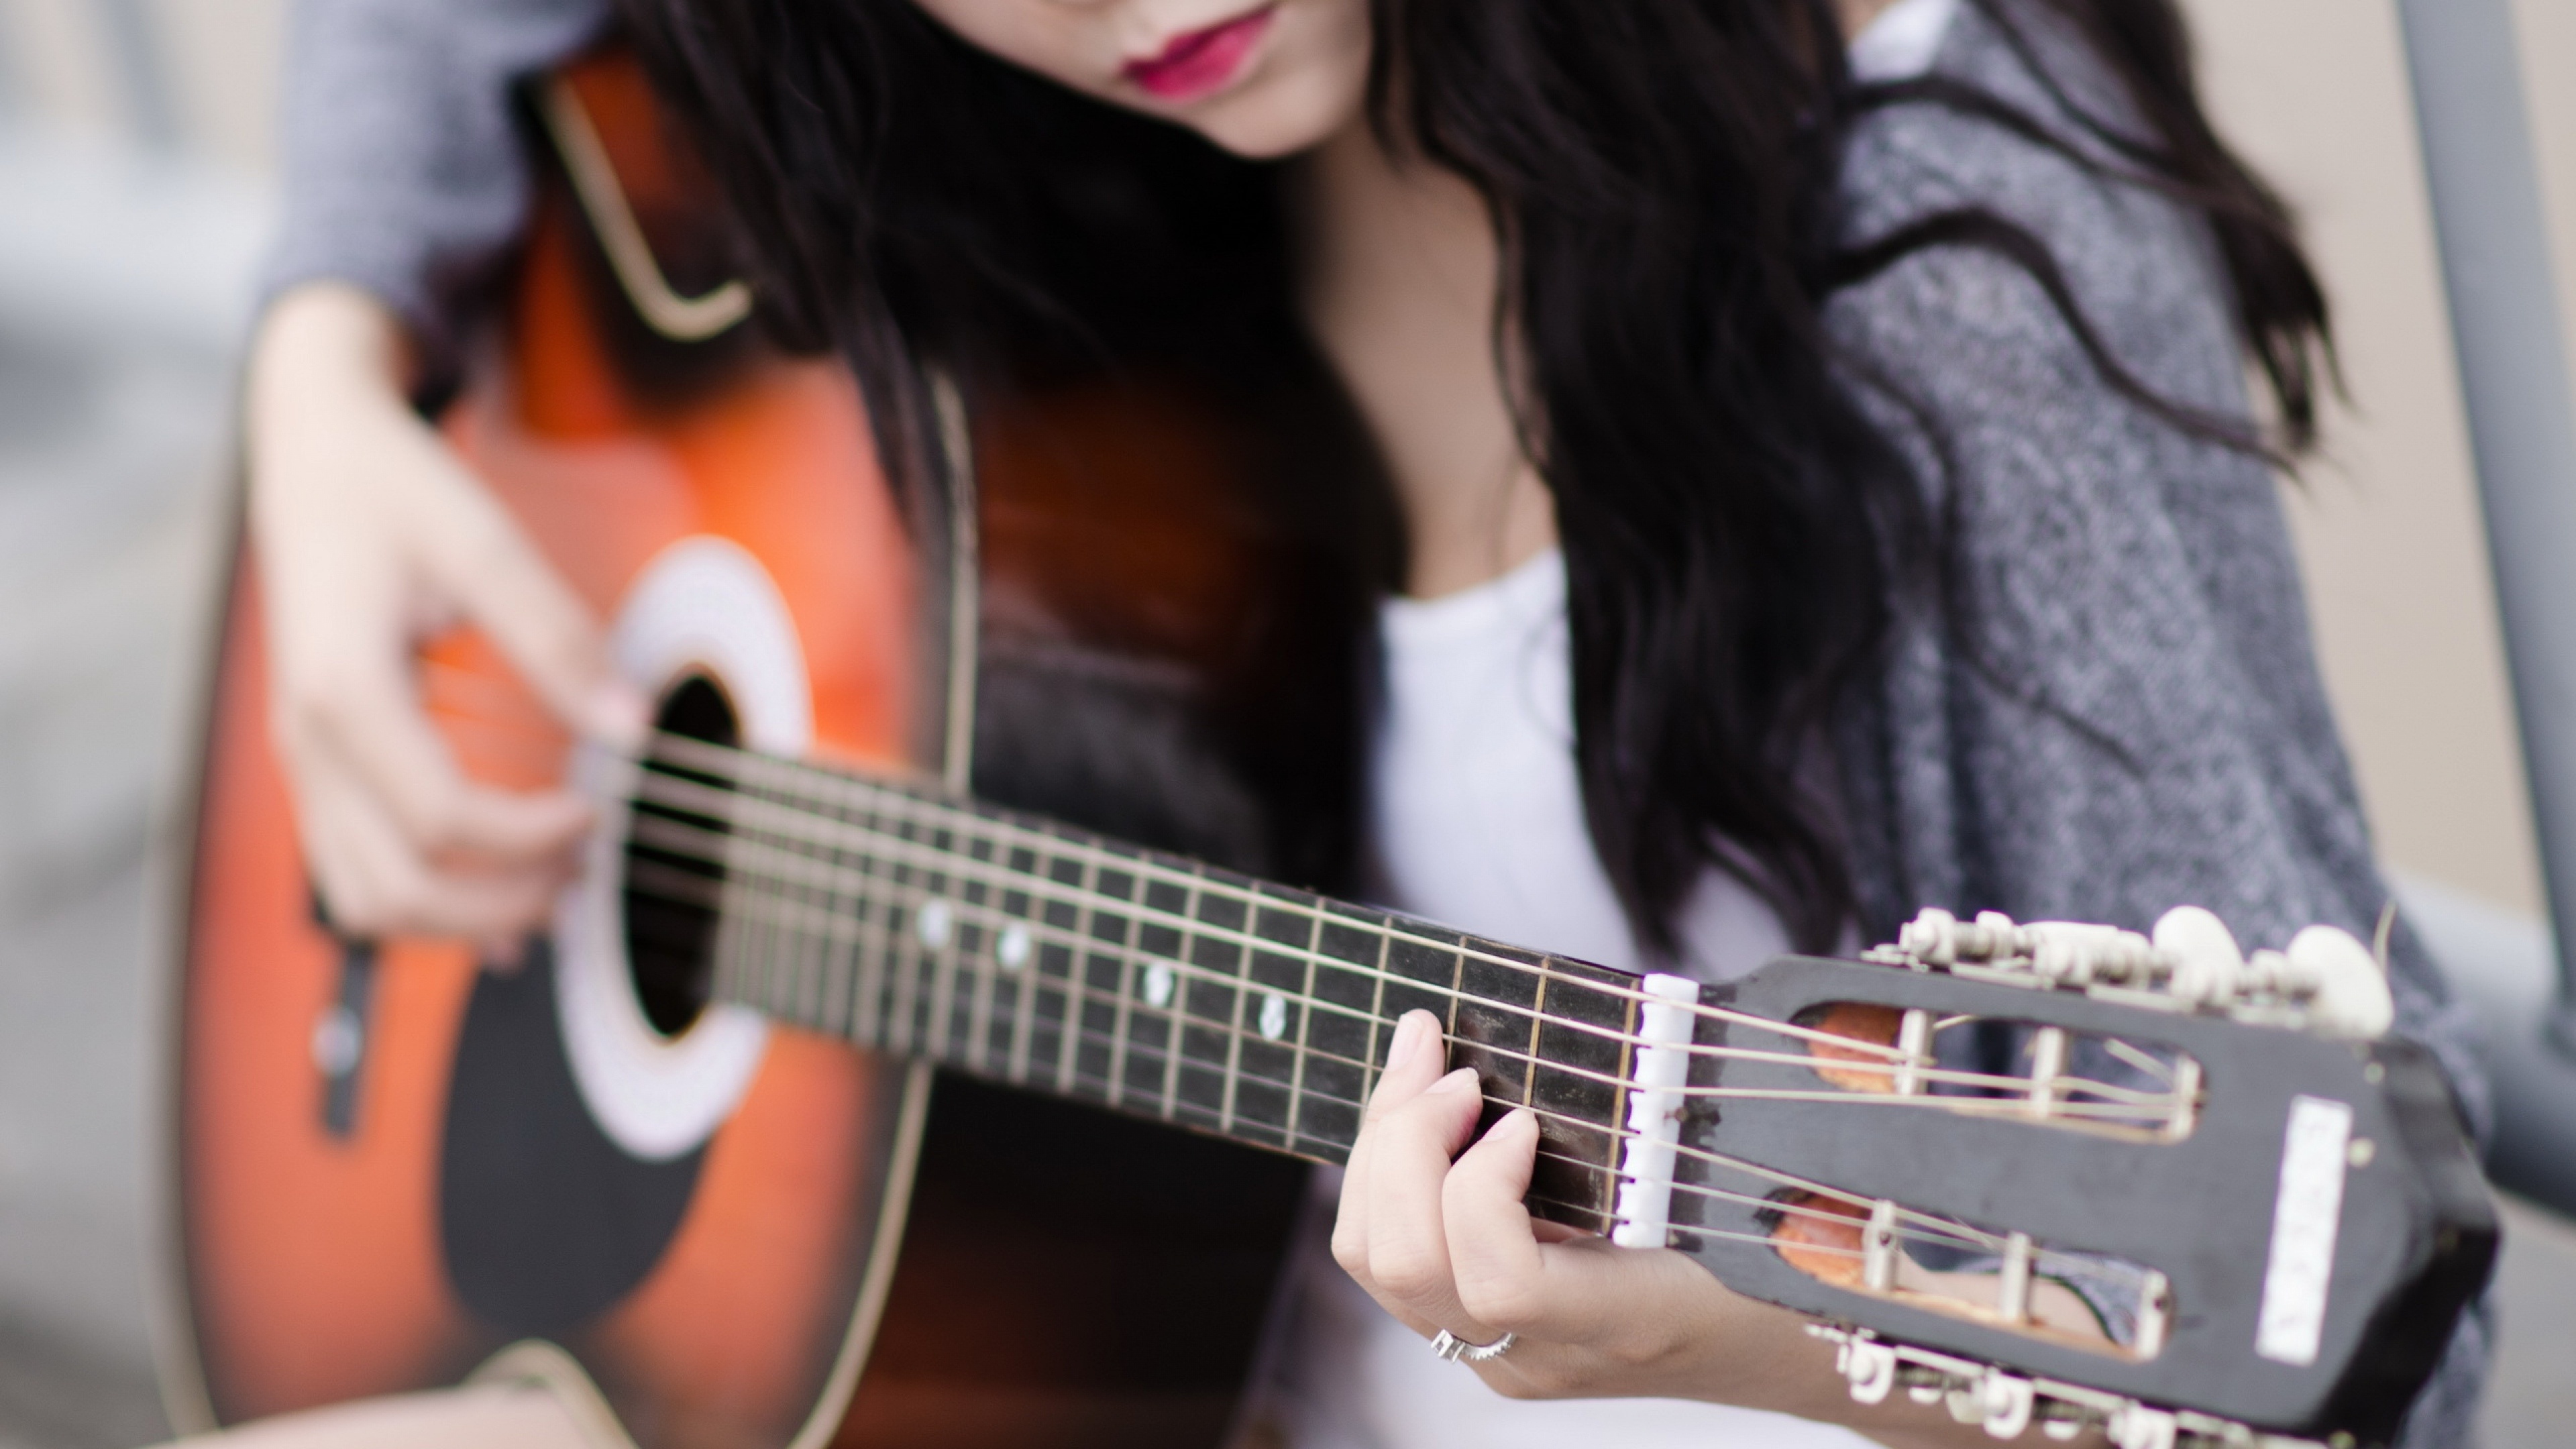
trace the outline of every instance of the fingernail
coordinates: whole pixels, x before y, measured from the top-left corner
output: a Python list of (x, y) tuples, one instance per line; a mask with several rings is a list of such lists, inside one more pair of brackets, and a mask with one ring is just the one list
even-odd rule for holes
[(1473, 1068), (1460, 1068), (1445, 1075), (1429, 1089), (1433, 1093), (1454, 1094), (1476, 1090), (1478, 1080), (1477, 1074)]
[(1425, 1031), (1425, 1023), (1420, 1013), (1408, 1013), (1399, 1022), (1390, 1045), (1385, 1067), (1386, 1071), (1392, 1072), (1407, 1066), (1420, 1052)]
[(621, 681), (612, 681), (593, 692), (590, 711), (592, 727), (604, 742), (622, 750), (632, 751), (641, 748), (650, 724), (649, 707), (640, 693)]

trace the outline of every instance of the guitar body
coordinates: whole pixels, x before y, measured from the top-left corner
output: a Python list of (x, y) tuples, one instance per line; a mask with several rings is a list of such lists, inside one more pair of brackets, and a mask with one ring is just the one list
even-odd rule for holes
[[(176, 1207), (182, 1340), (171, 1398), (183, 1425), (224, 1423), (497, 1373), (586, 1379), (643, 1446), (1215, 1445), (1228, 1433), (1302, 1196), (1303, 1164), (924, 1069), (686, 996), (708, 924), (618, 893), (617, 832), (518, 970), (493, 970), (457, 943), (345, 940), (319, 914), (269, 735), (257, 572), (246, 555), (234, 571), (208, 720), (179, 990)], [(951, 670), (973, 670), (973, 618), (1011, 616), (1064, 591), (1036, 562), (980, 581), (938, 508), (890, 489), (855, 382), (836, 362), (777, 355), (742, 331), (687, 347), (651, 338), (630, 314), (567, 191), (543, 203), (495, 354), (443, 417), (447, 435), (611, 628), (624, 667), (663, 695), (665, 727), (882, 775), (939, 776), (968, 736), (947, 721), (974, 704)], [(590, 768), (482, 640), (459, 634), (428, 652), (423, 697), (471, 774), (525, 787)], [(590, 62), (573, 75), (649, 231), (695, 204), (630, 69)], [(980, 499), (1002, 561), (1039, 559), (1047, 520), (1095, 511), (1041, 465), (985, 470)], [(1164, 575), (1230, 587), (1259, 572), (1191, 546), (1182, 514)], [(1053, 439), (1126, 427), (1114, 406)], [(1190, 485), (1140, 469), (1147, 504)], [(1020, 763), (1020, 773), (1063, 795), (1062, 768)], [(957, 608), (959, 577), (994, 602)]]

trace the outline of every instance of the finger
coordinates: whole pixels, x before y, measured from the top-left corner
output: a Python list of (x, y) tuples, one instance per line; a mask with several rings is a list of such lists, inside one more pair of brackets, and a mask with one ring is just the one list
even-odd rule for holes
[(1574, 1240), (1547, 1241), (1525, 1206), (1540, 1137), (1536, 1116), (1523, 1108), (1502, 1119), (1456, 1162), (1443, 1184), (1443, 1222), (1456, 1292), (1464, 1311), (1492, 1327), (1555, 1343), (1597, 1345), (1651, 1339), (1657, 1325), (1636, 1306), (1665, 1300), (1661, 1285), (1678, 1265), (1686, 1275), (1698, 1271), (1671, 1253), (1628, 1251), (1586, 1234)]
[(1475, 1071), (1462, 1069), (1440, 1078), (1414, 1099), (1387, 1112), (1369, 1129), (1376, 1134), (1368, 1184), (1364, 1287), (1389, 1306), (1464, 1334), (1482, 1328), (1462, 1310), (1455, 1293), (1442, 1218), (1442, 1185), (1452, 1157), (1472, 1133), (1481, 1102)]
[(493, 641), (560, 719), (587, 736), (629, 753), (640, 749), (651, 718), (644, 696), (616, 672), (604, 636), (589, 608), (496, 499), (470, 477), (458, 477), (455, 486), (434, 491), (421, 542), (432, 583)]
[(1454, 1286), (1463, 1307), (1481, 1321), (1511, 1332), (1530, 1333), (1541, 1324), (1545, 1263), (1525, 1202), (1539, 1139), (1536, 1117), (1522, 1108), (1507, 1115), (1460, 1157), (1442, 1183), (1443, 1233), (1449, 1249)]
[(512, 792), (481, 785), (464, 776), (423, 712), (395, 660), (355, 660), (334, 671), (337, 688), (299, 690), (284, 730), (290, 752), (302, 758), (308, 774), (327, 774), (380, 801), (414, 852), (423, 857), (472, 855), (502, 867), (550, 862), (568, 852), (593, 822), (591, 807), (567, 791)]
[(436, 869), (414, 849), (381, 807), (353, 782), (327, 768), (306, 772), (295, 793), (309, 862), (336, 925), (359, 936), (397, 934), (486, 939), (523, 933), (543, 920), (569, 876), (568, 868), (540, 863), (502, 872)]
[(1440, 1020), (1428, 1011), (1417, 1010), (1403, 1014), (1391, 1035), (1382, 1073), (1368, 1095), (1361, 1130), (1347, 1159), (1331, 1245), (1337, 1262), (1365, 1284), (1367, 1201), (1374, 1138), (1369, 1125), (1394, 1107), (1419, 1096), (1438, 1076), (1446, 1054), (1440, 1051)]
[(1385, 1067), (1370, 1094), (1364, 1116), (1363, 1137), (1367, 1124), (1415, 1099), (1443, 1077), (1447, 1056), (1441, 1048), (1441, 1020), (1428, 1010), (1414, 1010), (1401, 1017), (1389, 1045)]

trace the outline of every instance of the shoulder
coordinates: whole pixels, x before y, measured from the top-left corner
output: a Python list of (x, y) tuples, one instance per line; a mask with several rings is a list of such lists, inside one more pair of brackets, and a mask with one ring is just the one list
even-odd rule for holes
[[(1981, 93), (2044, 128), (2051, 141), (2035, 140), (1992, 118), (1924, 99), (1887, 104), (1862, 118), (1848, 135), (1842, 170), (1843, 241), (1859, 248), (1941, 215), (1974, 212), (2011, 224), (2046, 250), (2087, 318), (2119, 361), (2161, 393), (2194, 406), (2232, 413), (2244, 407), (2229, 287), (2201, 216), (2128, 176), (2096, 127), (2127, 135), (2139, 125), (2121, 82), (2059, 22), (2021, 0), (1996, 0), (1995, 11), (1963, 5), (1935, 66), (1935, 76)], [(1975, 348), (2049, 375), (2083, 367), (2077, 342), (2062, 312), (2027, 269), (1989, 247), (1935, 243), (1834, 296), (1824, 310), (1840, 341), (1903, 375), (1919, 359)]]

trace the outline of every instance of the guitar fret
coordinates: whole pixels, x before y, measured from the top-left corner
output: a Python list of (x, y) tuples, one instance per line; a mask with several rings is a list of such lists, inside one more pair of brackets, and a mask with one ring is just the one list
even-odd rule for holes
[[(1188, 974), (1175, 970), (1169, 1019), (1161, 1095), (1160, 1116), (1165, 1121), (1176, 1120), (1181, 1069), (1187, 1050), (1189, 1009), (1195, 985)], [(1197, 892), (1194, 887), (1182, 900), (1183, 915), (1196, 915)], [(1153, 905), (1153, 885), (1139, 882), (1143, 893), (1141, 904), (1149, 908)], [(1167, 954), (1177, 960), (1181, 939), (1172, 933), (1173, 950)], [(1152, 940), (1140, 928), (1140, 947)]]
[(1183, 887), (1164, 882), (1149, 886), (1148, 904), (1176, 889), (1180, 896), (1174, 914), (1185, 924), (1169, 928), (1173, 960), (1183, 982), (1174, 1081), (1175, 1114), (1185, 1107), (1193, 1124), (1219, 1131), (1228, 1119), (1231, 1036), (1241, 989), (1239, 977), (1231, 985), (1219, 980), (1207, 961), (1209, 937), (1195, 924), (1204, 920), (1208, 898), (1202, 873), (1193, 871)]
[[(1028, 1079), (1031, 1044), (1037, 1012), (1038, 973), (1033, 945), (1014, 973), (1015, 1018), (1008, 1080), (1015, 1084), (1025, 1084)], [(1024, 921), (1028, 913), (1024, 904), (1014, 909), (1014, 900), (1024, 903), (1029, 899), (1026, 892), (1004, 889), (1000, 903), (1004, 914), (1018, 921)], [(1007, 863), (997, 837), (994, 844), (994, 855)], [(995, 946), (997, 962), (1001, 948), (998, 939)]]
[[(851, 852), (860, 862), (853, 892), (858, 897), (859, 930), (857, 934), (858, 968), (852, 990), (853, 1004), (850, 1036), (858, 1042), (873, 1044), (883, 1041), (882, 997), (886, 987), (884, 971), (887, 944), (884, 938), (884, 907), (881, 895), (870, 889), (879, 874), (876, 860), (866, 853), (855, 849)], [(859, 815), (842, 817), (850, 824), (873, 832), (881, 813), (872, 806), (862, 805)]]
[(735, 949), (743, 964), (747, 999), (764, 1010), (770, 1006), (767, 960), (761, 946), (763, 924), (766, 914), (762, 907), (762, 897), (770, 888), (767, 878), (746, 872), (740, 859), (750, 843), (733, 831), (726, 836), (727, 849), (726, 894), (730, 898), (725, 915), (735, 938)]
[[(1076, 989), (1081, 982), (1081, 926), (1087, 922), (1088, 910), (1076, 903), (1065, 910), (1071, 940), (1068, 944), (1043, 946), (1040, 950), (1041, 971), (1057, 950), (1063, 952), (1063, 1010), (1060, 1017), (1056, 1088), (1060, 1094), (1071, 1095), (1075, 1086), (1083, 1020), (1083, 994)], [(1061, 903), (1051, 900), (1042, 907), (1046, 917), (1053, 917)], [(1056, 870), (1050, 865), (1043, 879), (1055, 880)]]
[(833, 870), (834, 878), (823, 887), (823, 904), (836, 923), (825, 931), (816, 957), (822, 981), (817, 1019), (818, 1028), (827, 1033), (848, 1034), (854, 1009), (852, 974), (845, 964), (844, 948), (855, 945), (854, 914), (861, 903), (863, 877), (853, 869), (860, 863), (844, 842), (831, 842), (822, 846), (822, 858)]
[[(1108, 1098), (1111, 1107), (1123, 1105), (1127, 1088), (1127, 1056), (1134, 1024), (1133, 1004), (1136, 992), (1137, 963), (1134, 950), (1133, 913), (1121, 913), (1116, 917), (1121, 945), (1114, 968), (1118, 982), (1112, 1007), (1113, 1023), (1109, 1045)], [(1091, 866), (1094, 899), (1111, 894), (1109, 887), (1101, 883), (1105, 874), (1094, 861)], [(1096, 911), (1093, 931), (1087, 933), (1086, 953), (1096, 959), (1094, 942), (1100, 939)]]
[(1365, 1089), (1362, 1100), (1376, 1089), (1380, 1068), (1378, 1064), (1385, 1059), (1386, 1053), (1377, 1049), (1381, 1023), (1387, 1020), (1384, 1004), (1387, 975), (1386, 966), (1393, 939), (1392, 932), (1381, 932), (1378, 959), (1378, 973), (1372, 984), (1371, 1019), (1368, 1034), (1368, 1051), (1363, 1059), (1367, 1064), (1364, 1070)]
[[(886, 894), (886, 956), (891, 994), (886, 1002), (886, 1046), (897, 1052), (912, 1052), (912, 1022), (923, 992), (919, 958), (912, 948), (912, 866), (900, 862), (886, 872), (886, 883), (895, 888)], [(893, 829), (904, 846), (912, 846), (912, 822), (905, 820)]]
[(1551, 977), (1542, 969), (1533, 998), (1529, 1028), (1528, 1060), (1525, 1064), (1522, 1106), (1534, 1106), (1539, 1062), (1540, 1034), (1545, 1021), (1546, 993)]
[[(1218, 1131), (1231, 1136), (1235, 1131), (1240, 1088), (1244, 1006), (1251, 982), (1243, 967), (1250, 947), (1246, 942), (1238, 940), (1222, 943), (1219, 949), (1232, 958), (1233, 982), (1226, 997), (1228, 1026), (1225, 1042), (1225, 1061), (1221, 1077), (1221, 1100)], [(1209, 922), (1225, 909), (1243, 909), (1243, 904), (1221, 895), (1210, 896), (1206, 890), (1207, 867), (1196, 867), (1201, 882), (1198, 921)], [(1220, 927), (1233, 936), (1243, 923), (1239, 917), (1230, 927)], [(1207, 941), (1201, 937), (1202, 955)]]
[[(947, 872), (931, 872), (922, 883), (924, 910), (930, 901), (940, 901), (947, 910), (948, 918), (943, 940), (932, 941), (930, 917), (920, 917), (916, 937), (931, 976), (930, 999), (926, 1009), (924, 1037), (933, 1056), (947, 1057), (954, 1053), (956, 965), (957, 961), (954, 882)], [(951, 832), (941, 828), (933, 833), (930, 843), (934, 849), (947, 850), (952, 842)]]
[[(993, 932), (979, 920), (972, 924), (962, 918), (959, 927), (960, 955), (971, 951), (977, 959), (975, 994), (970, 1017), (969, 1038), (976, 1069), (989, 1076), (991, 1072), (993, 1014), (1000, 985), (992, 948)], [(960, 889), (960, 898), (979, 915), (992, 904), (990, 884), (976, 880)], [(981, 835), (969, 836), (966, 852), (968, 860), (980, 859), (986, 843)]]
[[(1309, 1034), (1314, 1013), (1310, 1004), (1302, 1004), (1296, 1008), (1297, 1024), (1290, 1092), (1284, 1132), (1287, 1146), (1293, 1151), (1297, 1143), (1307, 1070)], [(1316, 914), (1309, 922), (1300, 993), (1306, 1003), (1311, 1003), (1315, 993), (1316, 952), (1322, 926), (1322, 917)]]
[(830, 871), (828, 854), (820, 858), (827, 869), (821, 881), (808, 883), (800, 892), (803, 904), (819, 910), (822, 930), (790, 931), (793, 966), (790, 977), (799, 1019), (820, 1019), (824, 982), (823, 959), (827, 954), (831, 938), (828, 923), (832, 918), (831, 895), (839, 879), (838, 871)]
[[(763, 961), (763, 1001), (769, 1011), (781, 1014), (787, 1007), (790, 988), (787, 981), (786, 953), (781, 947), (782, 925), (793, 883), (784, 881), (772, 881), (762, 915), (755, 923), (754, 949)], [(769, 803), (765, 786), (771, 769), (765, 764), (756, 770), (748, 795), (762, 803)]]
[(1235, 1050), (1238, 1076), (1235, 1092), (1235, 1120), (1238, 1132), (1270, 1146), (1272, 1130), (1284, 1130), (1287, 1105), (1269, 1085), (1280, 1078), (1272, 1002), (1281, 996), (1283, 959), (1275, 949), (1274, 922), (1264, 903), (1257, 895), (1247, 910), (1239, 1010), (1249, 1024)]

